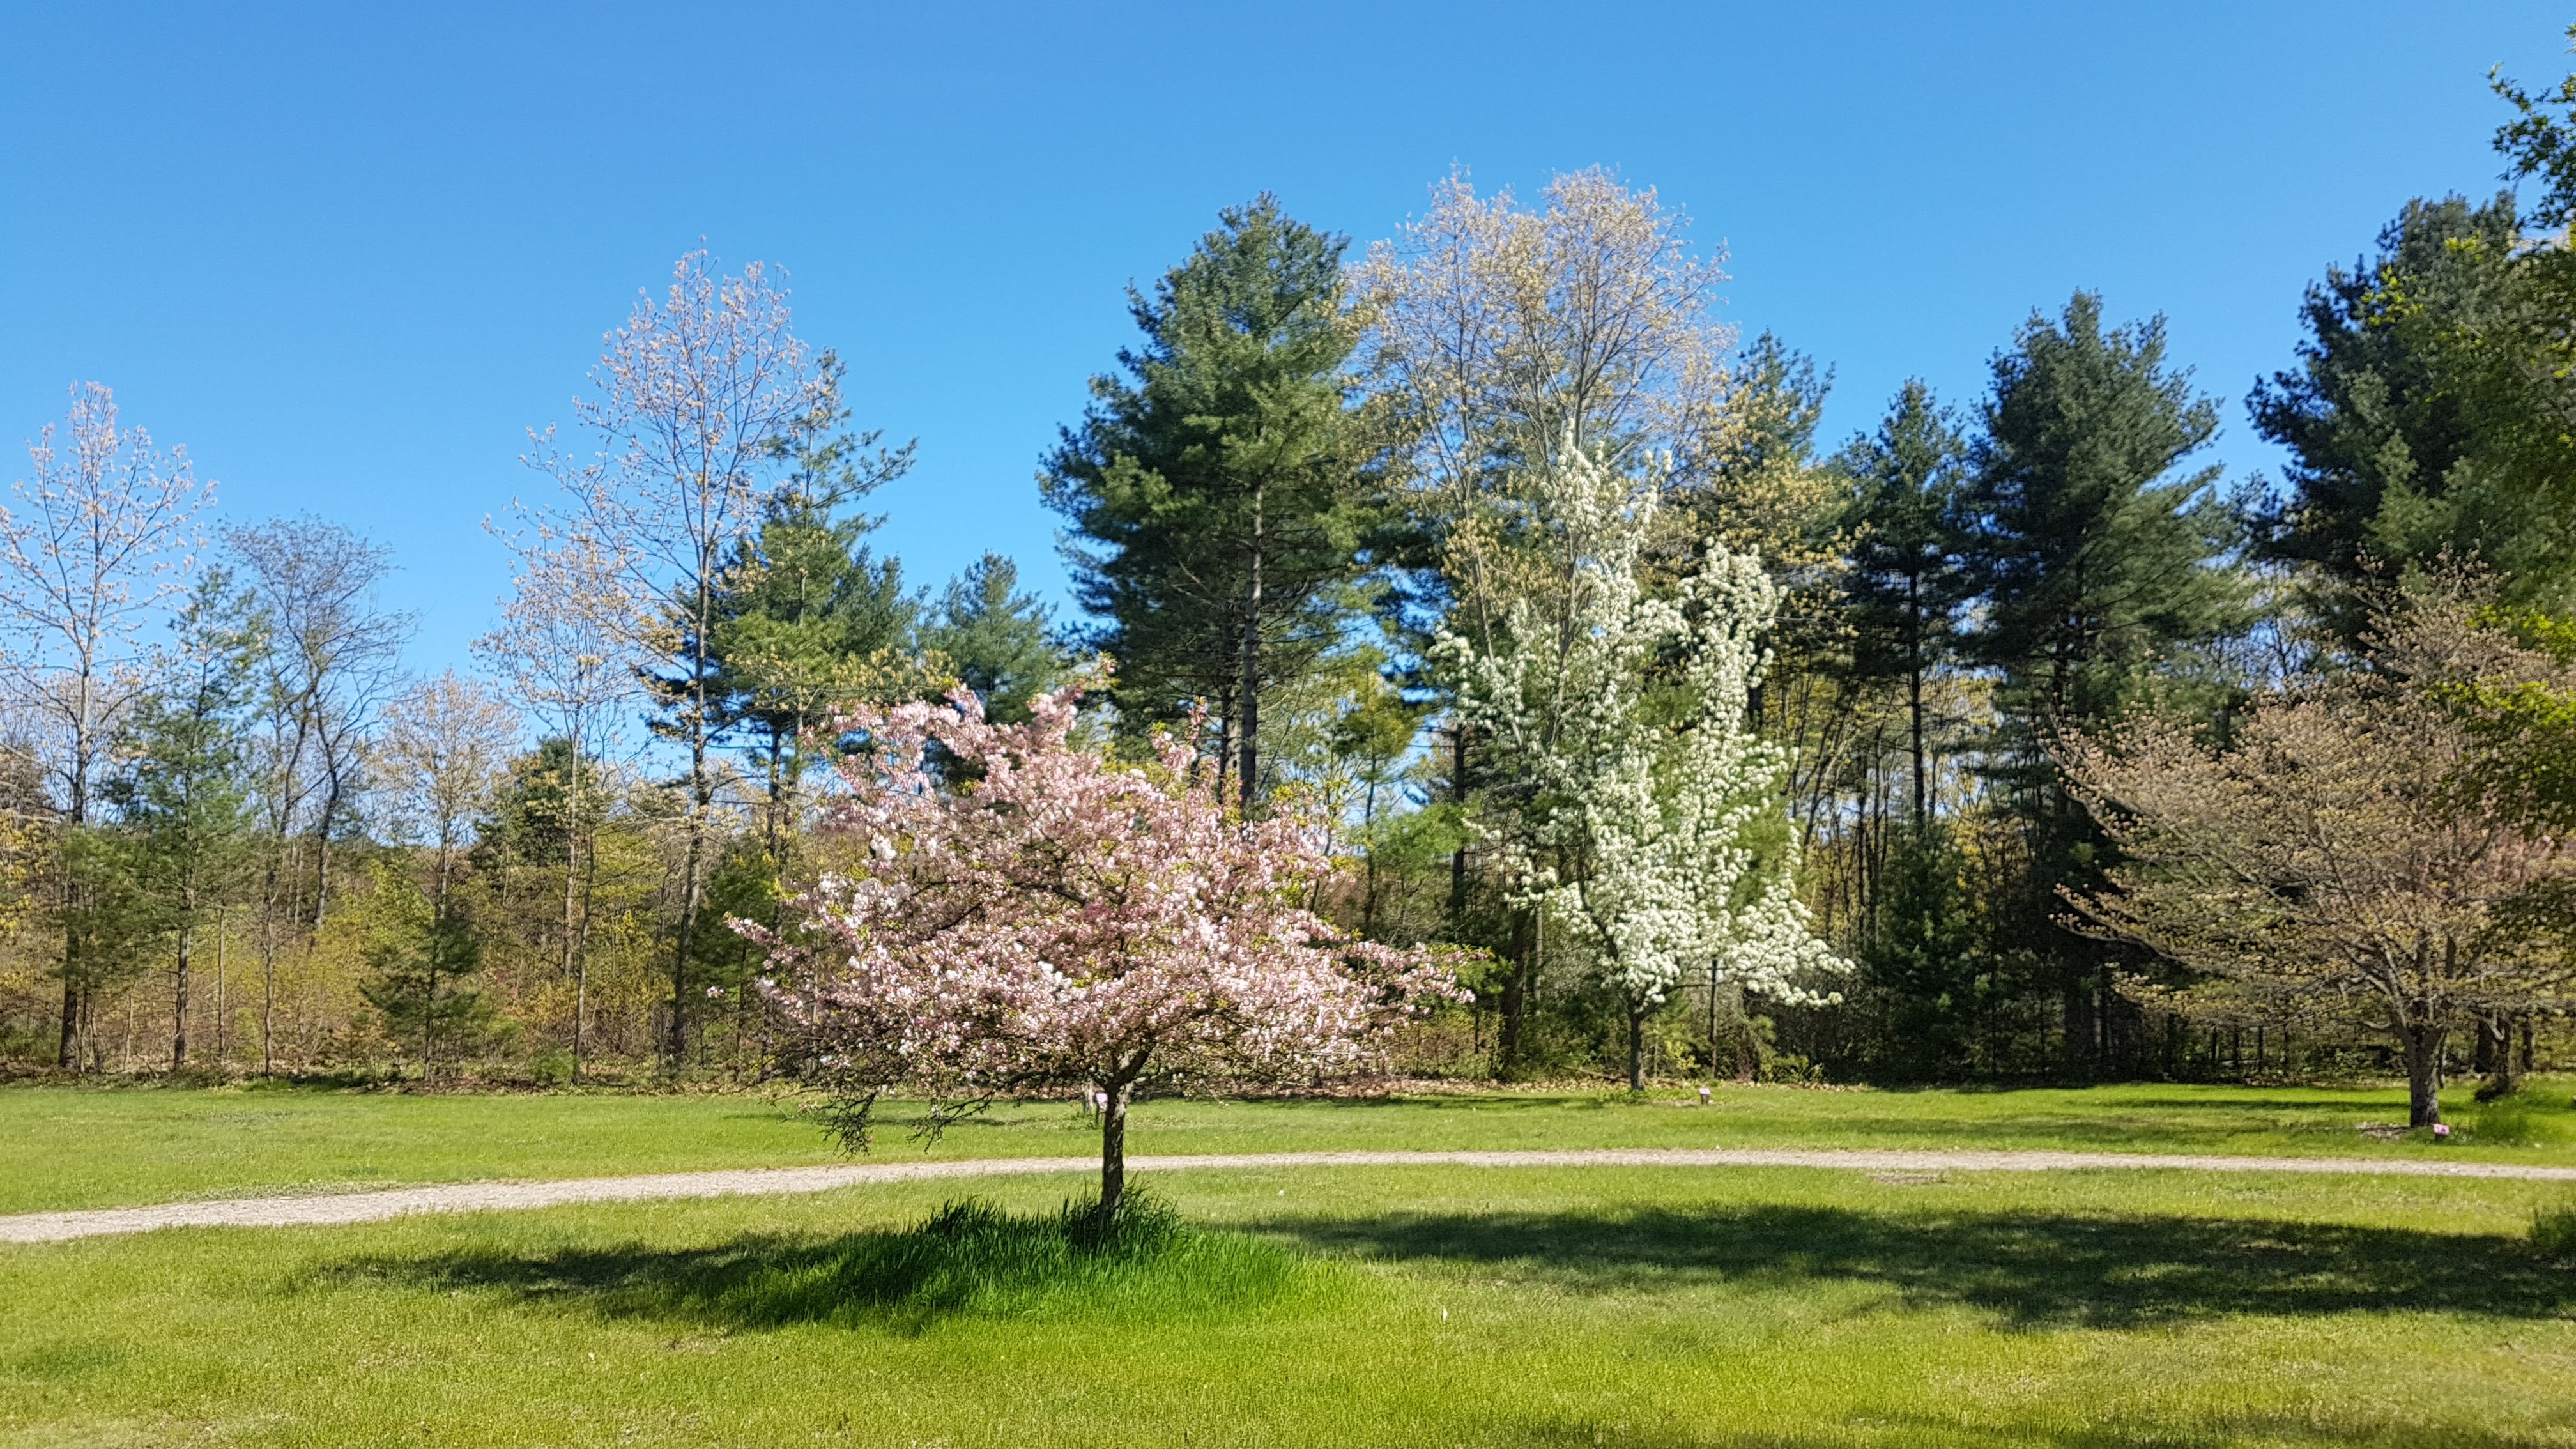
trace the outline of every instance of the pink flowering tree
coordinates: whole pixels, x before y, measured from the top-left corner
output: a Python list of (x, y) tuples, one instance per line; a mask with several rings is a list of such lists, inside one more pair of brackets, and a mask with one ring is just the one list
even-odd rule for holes
[(1123, 1200), (1125, 1115), (1134, 1088), (1147, 1077), (1244, 1080), (1326, 1072), (1354, 1065), (1367, 1041), (1437, 998), (1463, 995), (1434, 953), (1350, 940), (1305, 907), (1328, 864), (1312, 824), (1291, 817), (1249, 821), (1227, 811), (1187, 742), (1159, 736), (1156, 762), (1125, 764), (1074, 741), (1074, 691), (1037, 698), (1027, 724), (995, 725), (963, 688), (944, 703), (861, 710), (842, 722), (869, 746), (842, 765), (848, 795), (828, 811), (822, 834), (841, 844), (845, 864), (794, 901), (791, 926), (779, 934), (736, 923), (772, 951), (766, 988), (845, 1092), (844, 1139), (864, 1145), (868, 1110), (886, 1089), (918, 1090), (951, 1107), (1012, 1089), (1087, 1087), (1102, 1112), (1101, 1213), (1114, 1215)]

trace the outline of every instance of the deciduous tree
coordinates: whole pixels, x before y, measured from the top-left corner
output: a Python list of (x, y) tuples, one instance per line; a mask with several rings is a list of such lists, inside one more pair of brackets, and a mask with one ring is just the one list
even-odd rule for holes
[[(1037, 696), (1025, 725), (990, 724), (970, 691), (947, 702), (858, 711), (844, 721), (872, 746), (843, 766), (849, 793), (824, 826), (851, 846), (851, 873), (826, 877), (798, 903), (801, 941), (735, 923), (774, 947), (776, 999), (857, 1094), (851, 1132), (864, 1141), (865, 1109), (879, 1089), (901, 1083), (951, 1099), (1025, 1087), (1082, 1086), (1096, 1093), (1103, 1120), (1100, 1212), (1114, 1216), (1123, 1200), (1126, 1115), (1134, 1088), (1151, 1074), (1199, 1080), (1300, 1074), (1350, 1067), (1370, 1036), (1452, 987), (1430, 956), (1349, 940), (1303, 906), (1327, 866), (1312, 826), (1287, 815), (1247, 821), (1229, 811), (1192, 742), (1161, 735), (1154, 766), (1125, 765), (1075, 743), (1072, 692)], [(972, 766), (976, 782), (953, 790), (928, 760), (933, 747)]]
[[(17, 646), (0, 655), (18, 695), (43, 721), (51, 740), (47, 763), (65, 842), (93, 827), (103, 753), (123, 713), (150, 685), (141, 633), (164, 603), (185, 590), (198, 546), (197, 514), (213, 502), (214, 484), (197, 481), (183, 449), (160, 451), (144, 428), (122, 428), (111, 389), (95, 383), (75, 386), (60, 442), (51, 423), (28, 449), (34, 477), (13, 484), (11, 503), (0, 509), (0, 608)], [(81, 926), (84, 883), (68, 868), (56, 880), (56, 904), (64, 919), (59, 1066), (74, 1067), (96, 974), (109, 964), (88, 951)], [(67, 868), (86, 855), (72, 847), (56, 854)]]
[(792, 331), (786, 294), (756, 262), (738, 276), (722, 276), (704, 251), (681, 257), (663, 300), (640, 299), (625, 325), (611, 333), (591, 379), (599, 395), (576, 402), (578, 420), (598, 435), (602, 448), (588, 459), (562, 455), (545, 436), (535, 461), (557, 477), (567, 498), (563, 530), (622, 578), (619, 593), (636, 611), (619, 624), (638, 657), (671, 661), (654, 682), (660, 730), (687, 755), (685, 814), (669, 954), (671, 990), (664, 1059), (676, 1071), (687, 1050), (691, 984), (707, 873), (715, 863), (716, 749), (724, 722), (717, 633), (728, 567), (755, 535), (776, 482), (840, 413), (834, 370), (821, 365)]
[(2101, 736), (2061, 735), (2057, 747), (2069, 784), (2120, 852), (2103, 882), (2068, 893), (2090, 930), (2151, 948), (2225, 988), (2343, 1014), (2388, 1038), (2406, 1064), (2413, 1125), (2438, 1124), (2445, 1044), (2472, 1021), (2553, 1004), (2571, 975), (2564, 946), (2523, 928), (2522, 907), (2564, 892), (2576, 863), (2556, 837), (2526, 832), (2490, 792), (2484, 751), (2460, 696), (2461, 686), (2540, 673), (2565, 687), (2546, 660), (2513, 653), (2472, 627), (2468, 611), (2437, 601), (2384, 616), (2368, 668), (2296, 679), (2258, 698), (2233, 725), (2224, 748), (2202, 741), (2190, 720), (2141, 713)]
[(1748, 695), (1767, 661), (1760, 644), (1780, 598), (1757, 558), (1713, 545), (1672, 598), (1647, 591), (1645, 552), (1662, 494), (1659, 478), (1623, 475), (1592, 455), (1566, 448), (1535, 491), (1540, 519), (1568, 563), (1561, 592), (1543, 602), (1516, 598), (1489, 649), (1464, 633), (1444, 633), (1437, 646), (1445, 668), (1460, 681), (1459, 710), (1488, 744), (1507, 823), (1497, 836), (1516, 898), (1563, 920), (1596, 951), (1627, 1012), (1629, 1085), (1642, 1090), (1644, 1022), (1695, 974), (1789, 1000), (1815, 999), (1800, 977), (1840, 966), (1814, 937), (1794, 893), (1794, 852), (1781, 815), (1785, 753), (1752, 733)]

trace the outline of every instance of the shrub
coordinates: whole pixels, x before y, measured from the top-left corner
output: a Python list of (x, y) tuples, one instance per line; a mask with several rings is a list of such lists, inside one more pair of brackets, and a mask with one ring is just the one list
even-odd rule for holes
[(2532, 1244), (2541, 1256), (2558, 1260), (2576, 1259), (2576, 1205), (2562, 1204), (2536, 1210), (2531, 1231)]
[(2535, 1102), (2527, 1093), (2515, 1093), (2486, 1102), (2477, 1112), (2472, 1130), (2473, 1137), (2481, 1143), (2512, 1146), (2527, 1146), (2542, 1141), (2543, 1133), (2535, 1115)]

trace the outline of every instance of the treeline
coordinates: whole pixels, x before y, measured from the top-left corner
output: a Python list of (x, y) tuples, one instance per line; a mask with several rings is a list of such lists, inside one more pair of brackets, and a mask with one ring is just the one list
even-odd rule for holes
[[(2500, 152), (2534, 195), (2408, 202), (2368, 254), (2308, 290), (2300, 354), (2247, 398), (2249, 423), (2292, 460), (2277, 487), (2205, 462), (2227, 411), (2169, 359), (2163, 319), (2116, 321), (2083, 292), (2015, 329), (1971, 399), (1908, 382), (1859, 437), (1820, 437), (1830, 373), (1774, 335), (1740, 338), (1712, 312), (1722, 273), (1657, 197), (1599, 169), (1560, 176), (1530, 200), (1444, 180), (1426, 213), (1362, 252), (1256, 198), (1130, 303), (1139, 333), (1040, 463), (1041, 498), (1064, 519), (1081, 617), (1055, 621), (995, 555), (933, 592), (872, 551), (866, 499), (913, 456), (852, 427), (837, 358), (807, 351), (760, 267), (726, 277), (698, 254), (608, 342), (573, 450), (546, 435), (530, 460), (561, 484), (554, 503), (499, 526), (519, 578), (473, 678), (402, 679), (407, 622), (372, 603), (386, 551), (311, 519), (198, 532), (212, 495), (90, 388), (39, 445), (0, 536), (13, 643), (5, 771), (9, 920), (0, 1037), (12, 1059), (76, 1070), (770, 1073), (784, 1050), (736, 919), (771, 926), (836, 849), (820, 834), (840, 707), (973, 689), (997, 715), (1080, 680), (1116, 749), (1187, 728), (1236, 809), (1319, 820), (1340, 866), (1318, 906), (1363, 938), (1478, 946), (1474, 1002), (1416, 1029), (1390, 1068), (1538, 1077), (1604, 1071), (1920, 1079), (2225, 1075), (2466, 1064), (2511, 1076), (2562, 1035), (2553, 787), (2576, 565), (2572, 89), (2531, 96), (2504, 82)], [(2225, 798), (2255, 742), (2406, 776), (2408, 755), (2292, 727), (2302, 709), (2405, 720), (2458, 756), (2427, 803), (2369, 816), (2399, 855), (2431, 828), (2521, 842), (2494, 895), (2419, 937), (2490, 964), (2428, 987), (2444, 1015), (2420, 1048), (2382, 1017), (2412, 1009), (2319, 966), (2283, 908), (2226, 940), (2176, 931), (2149, 907), (2241, 839), (2174, 826), (2125, 762), (2151, 757)], [(2314, 804), (2275, 779), (2253, 794), (2285, 820)], [(2273, 901), (2319, 888), (2282, 864)]]

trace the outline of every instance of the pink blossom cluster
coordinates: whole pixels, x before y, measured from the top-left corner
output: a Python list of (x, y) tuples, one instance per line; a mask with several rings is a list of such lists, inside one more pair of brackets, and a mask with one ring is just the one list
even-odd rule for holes
[(1314, 825), (1293, 816), (1250, 821), (1228, 812), (1186, 741), (1158, 735), (1155, 763), (1126, 763), (1075, 742), (1075, 692), (1036, 699), (1028, 724), (995, 725), (963, 688), (947, 701), (857, 711), (841, 723), (868, 743), (841, 768), (850, 794), (829, 811), (822, 832), (842, 845), (849, 861), (794, 902), (800, 927), (782, 936), (746, 929), (772, 948), (771, 998), (848, 1070), (942, 1094), (1041, 1084), (1093, 1084), (1118, 1095), (1149, 1070), (1201, 1079), (1319, 1073), (1353, 1065), (1368, 1039), (1438, 998), (1463, 996), (1435, 953), (1350, 940), (1304, 905), (1329, 867)]

